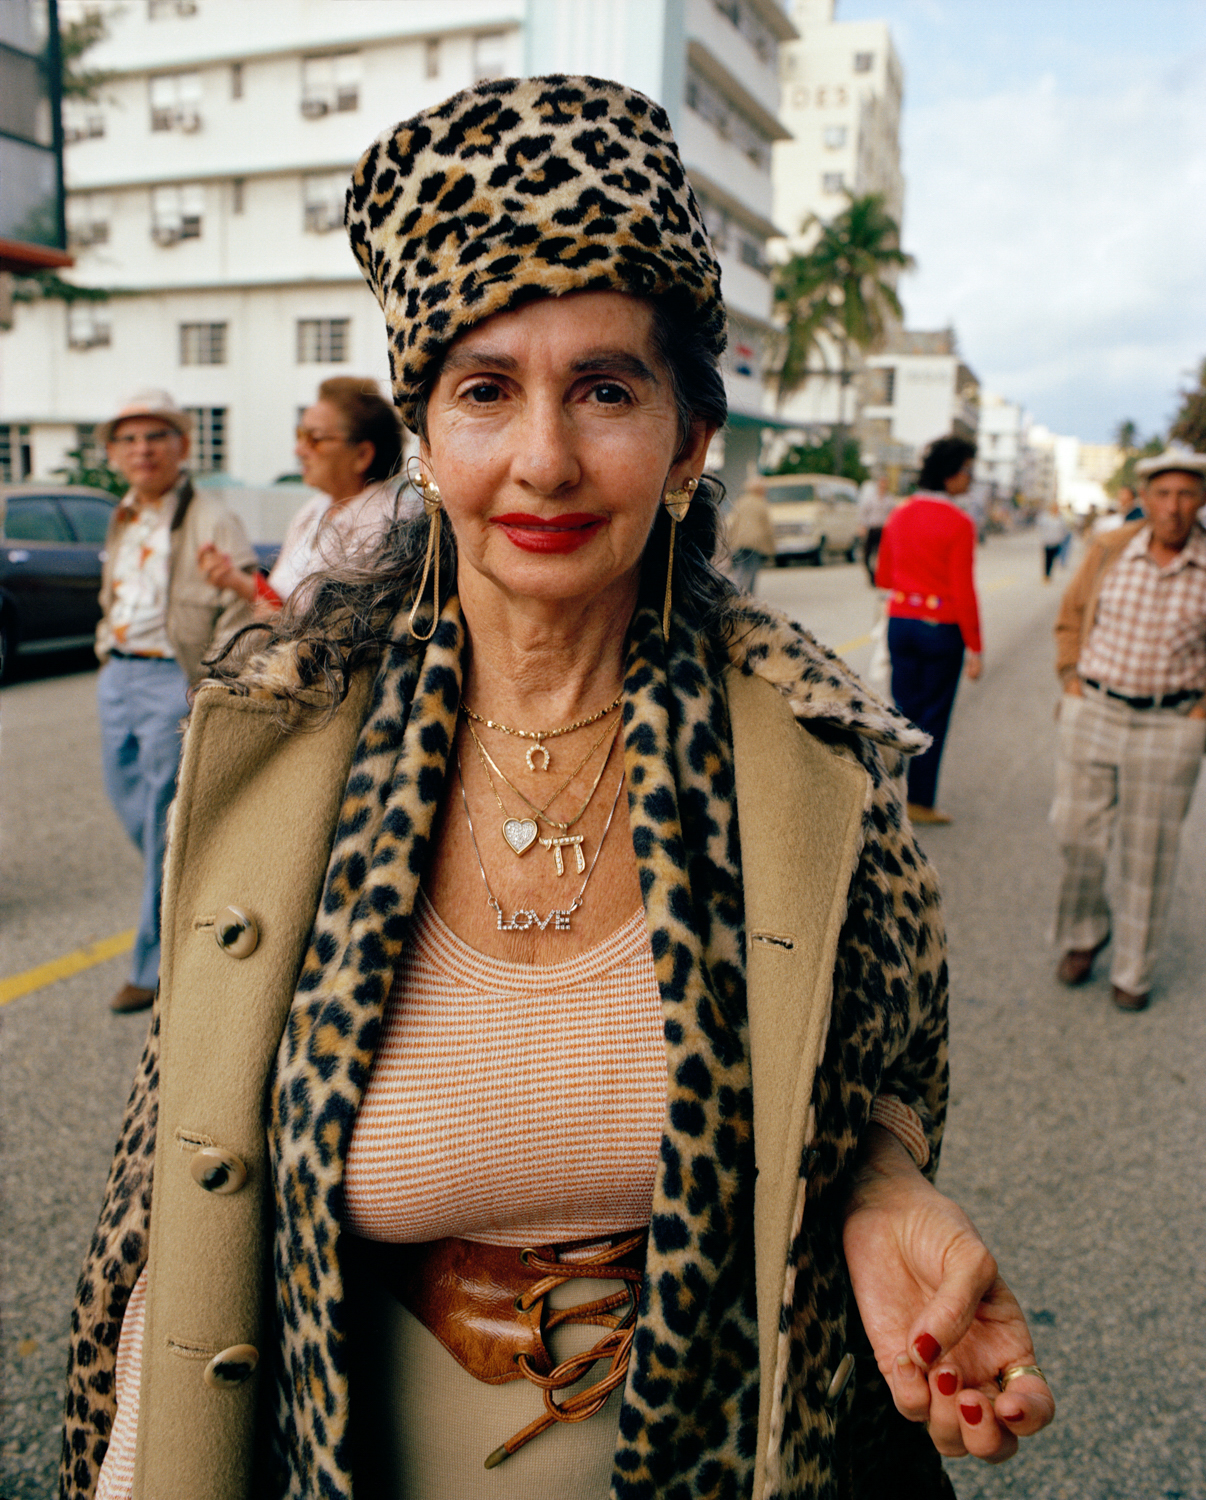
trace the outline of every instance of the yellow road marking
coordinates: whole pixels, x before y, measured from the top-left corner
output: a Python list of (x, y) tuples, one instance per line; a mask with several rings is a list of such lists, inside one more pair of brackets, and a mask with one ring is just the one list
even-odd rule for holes
[(871, 635), (867, 633), (840, 645), (835, 648), (836, 654), (843, 656), (848, 652), (871, 643)]
[(1008, 587), (1013, 586), (1016, 582), (1016, 578), (1012, 576), (994, 581), (983, 588), (981, 592), (987, 594), (996, 592)]
[(85, 946), (72, 952), (19, 974), (0, 980), (0, 1006), (131, 950), (135, 936), (135, 930), (131, 929)]

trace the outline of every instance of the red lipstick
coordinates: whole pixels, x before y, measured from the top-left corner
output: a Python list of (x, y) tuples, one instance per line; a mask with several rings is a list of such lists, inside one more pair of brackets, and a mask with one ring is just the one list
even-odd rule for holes
[(493, 518), (493, 524), (498, 526), (514, 545), (527, 552), (564, 554), (575, 551), (591, 539), (604, 524), (604, 518), (591, 513), (569, 513), (551, 517), (545, 517), (524, 513), (508, 513)]

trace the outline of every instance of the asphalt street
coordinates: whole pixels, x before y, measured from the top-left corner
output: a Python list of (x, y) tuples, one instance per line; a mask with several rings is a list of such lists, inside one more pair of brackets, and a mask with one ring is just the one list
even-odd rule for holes
[[(1050, 630), (1060, 588), (1041, 586), (1038, 542), (1027, 536), (991, 539), (977, 561), (987, 642), (983, 679), (961, 686), (938, 798), (955, 823), (922, 834), (944, 888), (951, 953), (953, 1098), (939, 1184), (968, 1208), (1030, 1316), (1039, 1358), (1058, 1397), (1057, 1423), (1008, 1464), (993, 1469), (964, 1460), (949, 1466), (960, 1500), (1013, 1496), (1050, 1500), (1206, 1500), (1206, 1168), (1206, 923), (1206, 795), (1200, 788), (1187, 824), (1169, 939), (1149, 1012), (1130, 1016), (1113, 1010), (1104, 965), (1087, 987), (1070, 993), (1055, 983), (1047, 937), (1058, 869), (1046, 817), (1052, 788), (1054, 682)], [(0, 1500), (44, 1500), (53, 1493), (69, 1306), (79, 1264), (92, 1230), (125, 1097), (146, 1028), (146, 1016), (114, 1017), (107, 1002), (126, 976), (125, 957), (112, 957), (0, 1005)], [(0, 983), (133, 927), (141, 865), (105, 800), (101, 785), (93, 674), (79, 658), (47, 664), (0, 692)], [(757, 590), (865, 670), (875, 599), (859, 567), (843, 565), (764, 572)]]

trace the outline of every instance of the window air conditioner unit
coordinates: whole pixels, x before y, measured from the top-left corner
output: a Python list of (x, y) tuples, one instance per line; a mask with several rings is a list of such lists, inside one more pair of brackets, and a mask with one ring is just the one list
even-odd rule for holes
[(329, 105), (327, 100), (317, 97), (306, 97), (301, 102), (301, 112), (305, 118), (318, 118), (329, 112)]
[(181, 238), (181, 229), (179, 225), (161, 225), (154, 225), (151, 232), (153, 241), (162, 246), (168, 246), (177, 243)]
[(175, 121), (177, 128), (186, 133), (194, 133), (200, 129), (202, 122), (199, 112), (195, 110), (180, 110), (176, 112)]
[(88, 133), (86, 129), (73, 125), (64, 125), (63, 134), (64, 143), (68, 144), (73, 143), (85, 138)]
[(197, 11), (197, 5), (196, 0), (176, 0), (176, 12), (178, 16), (185, 17), (195, 15)]

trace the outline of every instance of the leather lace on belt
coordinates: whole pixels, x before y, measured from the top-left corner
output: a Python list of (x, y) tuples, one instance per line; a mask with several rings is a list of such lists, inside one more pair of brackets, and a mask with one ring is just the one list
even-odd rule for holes
[[(485, 1383), (500, 1384), (523, 1377), (542, 1392), (544, 1412), (488, 1455), (484, 1467), (495, 1467), (557, 1422), (582, 1422), (599, 1412), (626, 1378), (645, 1263), (648, 1229), (567, 1245), (518, 1249), (451, 1238), (415, 1245), (389, 1245), (344, 1234), (341, 1249), (368, 1263), (401, 1303), (444, 1345), (466, 1372)], [(562, 1325), (590, 1325), (607, 1330), (588, 1350), (553, 1364), (544, 1336)], [(582, 1279), (623, 1281), (623, 1290), (565, 1308), (548, 1307), (548, 1295), (569, 1282)], [(579, 1382), (599, 1361), (608, 1361), (605, 1373), (588, 1386), (558, 1402), (557, 1395)], [(584, 1255), (566, 1260), (563, 1255), (581, 1249)]]

